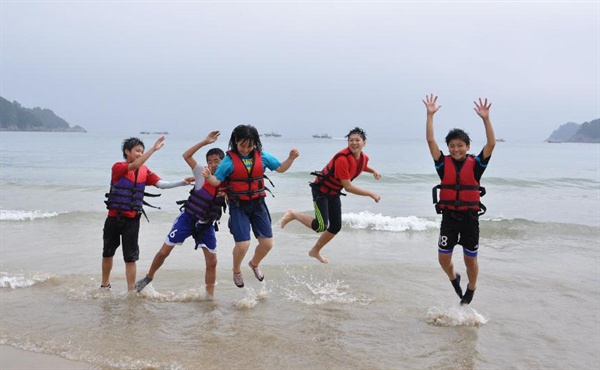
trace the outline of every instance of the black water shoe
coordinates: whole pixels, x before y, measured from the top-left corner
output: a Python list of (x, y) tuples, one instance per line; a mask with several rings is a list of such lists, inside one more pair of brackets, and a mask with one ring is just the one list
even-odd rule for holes
[(461, 277), (459, 273), (455, 273), (456, 277), (453, 281), (452, 279), (451, 282), (457, 295), (462, 299), (463, 298), (463, 294), (462, 289), (460, 285)]
[(473, 298), (474, 292), (476, 290), (471, 290), (467, 285), (467, 289), (464, 295), (461, 300), (460, 304), (462, 305), (466, 305), (470, 304)]

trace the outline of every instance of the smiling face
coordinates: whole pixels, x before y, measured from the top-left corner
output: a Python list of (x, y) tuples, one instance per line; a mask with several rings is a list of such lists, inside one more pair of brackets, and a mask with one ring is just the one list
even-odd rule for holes
[(470, 150), (470, 145), (467, 145), (464, 140), (458, 139), (451, 139), (448, 143), (448, 149), (451, 156), (454, 160), (458, 161), (462, 161), (466, 159), (468, 151)]
[(125, 154), (125, 158), (127, 162), (132, 163), (133, 162), (144, 154), (144, 146), (140, 145), (136, 145), (131, 149), (125, 149), (124, 154)]
[(254, 142), (250, 140), (241, 140), (236, 142), (237, 150), (239, 154), (243, 156), (247, 156), (254, 150), (255, 146)]
[(364, 140), (360, 134), (351, 134), (348, 138), (348, 147), (354, 156), (358, 158), (363, 149), (366, 145), (366, 141)]

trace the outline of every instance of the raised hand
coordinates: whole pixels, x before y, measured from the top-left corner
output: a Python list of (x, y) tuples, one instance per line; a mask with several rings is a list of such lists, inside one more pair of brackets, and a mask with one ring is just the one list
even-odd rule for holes
[(424, 100), (422, 100), (425, 105), (427, 109), (427, 113), (430, 114), (435, 114), (441, 107), (441, 105), (436, 105), (437, 99), (438, 97), (433, 95), (433, 94), (428, 95)]
[(487, 98), (486, 97), (482, 103), (482, 98), (478, 98), (478, 102), (474, 100), (475, 108), (473, 108), (477, 114), (478, 115), (483, 119), (485, 119), (489, 118), (489, 110), (492, 104), (488, 102)]
[(207, 135), (207, 136), (205, 140), (209, 143), (214, 143), (218, 138), (220, 134), (220, 131), (216, 130), (211, 132)]
[(165, 139), (166, 139), (164, 135), (161, 135), (163, 136), (159, 137), (153, 146), (154, 151), (156, 151), (163, 147)]

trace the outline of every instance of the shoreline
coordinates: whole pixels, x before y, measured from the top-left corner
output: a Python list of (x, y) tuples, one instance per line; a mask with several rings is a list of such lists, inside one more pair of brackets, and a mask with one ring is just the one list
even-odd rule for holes
[(27, 369), (30, 370), (44, 369), (67, 370), (91, 370), (95, 369), (92, 365), (84, 362), (76, 361), (63, 358), (59, 356), (28, 351), (7, 345), (0, 345), (0, 369), (5, 370)]

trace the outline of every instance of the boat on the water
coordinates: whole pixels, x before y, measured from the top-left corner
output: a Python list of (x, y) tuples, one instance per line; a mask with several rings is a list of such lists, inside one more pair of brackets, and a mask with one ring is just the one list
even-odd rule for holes
[(313, 134), (312, 137), (315, 138), (321, 138), (330, 139), (333, 137), (327, 134)]

